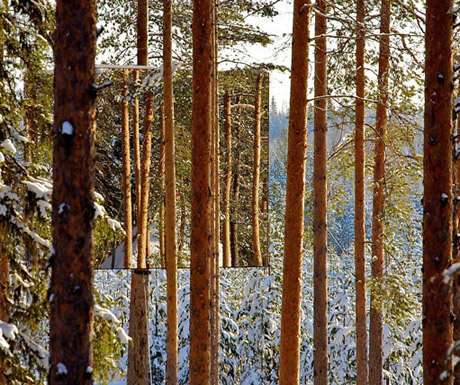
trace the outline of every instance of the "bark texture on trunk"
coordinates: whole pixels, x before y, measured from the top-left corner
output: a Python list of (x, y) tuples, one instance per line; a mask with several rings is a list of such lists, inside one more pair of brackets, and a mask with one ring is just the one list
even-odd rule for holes
[(365, 97), (365, 59), (364, 55), (365, 51), (365, 4), (364, 0), (357, 0), (357, 27), (356, 32), (357, 36), (356, 59), (356, 93), (357, 97), (355, 107), (355, 220), (354, 224), (355, 234), (355, 276), (356, 298), (356, 315), (357, 377), (357, 385), (366, 385), (368, 377), (367, 323), (366, 310), (366, 290), (365, 286), (366, 282), (365, 269), (365, 164), (364, 141), (365, 106), (363, 98)]
[[(136, 183), (137, 219), (137, 240), (138, 244), (137, 269), (132, 272), (131, 281), (131, 292), (129, 334), (133, 341), (133, 346), (129, 345), (128, 351), (127, 385), (148, 385), (149, 376), (148, 311), (148, 275), (145, 270), (147, 265), (146, 259), (148, 235), (147, 227), (151, 144), (152, 139), (151, 126), (153, 119), (153, 96), (147, 93), (145, 102), (142, 155), (139, 147), (136, 155), (136, 146), (140, 147), (139, 138), (139, 119), (138, 98), (135, 99), (135, 108), (133, 114), (133, 132), (135, 167), (135, 173), (139, 172)], [(137, 29), (137, 60), (139, 65), (148, 65), (148, 36), (147, 32), (148, 6), (147, 0), (138, 0)]]
[(213, 208), (214, 216), (214, 227), (211, 278), (212, 314), (211, 321), (211, 385), (218, 385), (219, 375), (219, 283), (220, 268), (219, 264), (220, 252), (220, 156), (219, 152), (220, 142), (219, 111), (218, 106), (218, 81), (217, 58), (218, 47), (217, 34), (217, 27), (216, 0), (214, 0), (212, 15), (212, 44), (213, 48), (212, 55), (213, 60), (212, 77), (212, 106), (211, 110), (212, 116), (211, 118), (213, 130), (213, 170), (214, 190), (213, 194), (214, 198)]
[(161, 104), (159, 117), (160, 121), (160, 157), (159, 161), (160, 183), (161, 201), (159, 211), (159, 233), (160, 255), (160, 264), (162, 268), (166, 268), (166, 251), (165, 226), (165, 161), (165, 131), (164, 110), (164, 106)]
[[(452, 169), (454, 192), (453, 197), (458, 197), (460, 194), (460, 162), (456, 150), (460, 144), (460, 136), (458, 135), (460, 131), (460, 114), (458, 114), (456, 121), (453, 125), (454, 136), (457, 139), (453, 143), (452, 155), (453, 159), (453, 171)], [(460, 340), (460, 276), (454, 279), (453, 284), (453, 291), (452, 295), (453, 307), (453, 313), (456, 315), (453, 321), (453, 341), (457, 341)], [(453, 263), (457, 263), (460, 262), (460, 247), (459, 226), (460, 202), (454, 198), (453, 205), (453, 228), (452, 232), (453, 246)], [(454, 368), (454, 385), (460, 385), (460, 365), (456, 365)]]
[(259, 212), (259, 187), (260, 175), (261, 131), (261, 100), (262, 84), (263, 74), (258, 74), (255, 93), (254, 126), (253, 151), (253, 169), (252, 192), (252, 205), (251, 209), (252, 227), (252, 247), (254, 255), (253, 258), (253, 265), (259, 267), (263, 265), (260, 246), (260, 235)]
[(226, 169), (224, 187), (225, 187), (224, 202), (224, 216), (225, 218), (223, 226), (223, 267), (231, 267), (230, 234), (230, 216), (231, 194), (232, 168), (232, 144), (231, 121), (231, 91), (226, 91), (224, 95), (224, 130), (226, 142)]
[(128, 72), (126, 69), (123, 74), (124, 88), (124, 98), (121, 107), (121, 128), (122, 164), (123, 199), (124, 232), (125, 230), (124, 243), (124, 268), (132, 268), (132, 218), (131, 183), (131, 171), (129, 127), (129, 109), (127, 97), (128, 93), (127, 83), (128, 77)]
[(211, 199), (210, 195), (211, 181), (211, 145), (210, 141), (212, 120), (210, 115), (212, 98), (211, 78), (213, 63), (212, 29), (213, 0), (194, 0), (192, 29), (193, 33), (193, 96), (192, 119), (192, 186), (191, 253), (190, 334), (190, 367), (189, 372), (191, 385), (210, 385), (211, 339), (211, 254), (212, 246), (211, 221)]
[[(134, 161), (135, 189), (135, 200), (136, 198), (135, 211), (133, 208), (133, 214), (135, 213), (136, 224), (140, 223), (139, 222), (139, 212), (141, 192), (140, 172), (141, 154), (140, 146), (139, 125), (139, 101), (138, 97), (135, 97), (133, 106), (132, 115), (132, 121), (133, 153)], [(134, 70), (133, 75), (133, 82), (136, 83), (139, 78), (139, 74), (137, 70)]]
[(316, 5), (319, 12), (315, 14), (315, 34), (316, 38), (315, 49), (315, 71), (314, 82), (315, 98), (319, 97), (314, 104), (314, 162), (313, 185), (314, 206), (313, 223), (314, 247), (314, 385), (324, 385), (328, 384), (329, 368), (328, 352), (327, 281), (327, 99), (321, 97), (327, 95), (327, 41), (325, 36), (327, 32), (326, 10), (327, 6), (325, 0), (318, 0)]
[[(233, 203), (230, 208), (231, 212), (230, 215), (230, 238), (231, 260), (232, 267), (238, 267), (239, 265), (238, 231), (238, 219), (239, 195), (240, 185), (239, 181), (240, 173), (240, 144), (239, 146), (240, 138), (240, 129), (238, 117), (240, 109), (235, 107), (234, 114), (237, 118), (235, 120), (235, 157), (232, 184)], [(236, 95), (236, 104), (238, 105), (240, 101), (240, 96)]]
[(131, 279), (131, 300), (129, 325), (130, 337), (132, 338), (134, 346), (129, 346), (128, 357), (128, 362), (127, 385), (149, 385), (149, 360), (150, 354), (148, 340), (148, 324), (149, 320), (148, 309), (148, 290), (149, 283), (148, 272), (144, 270), (133, 269)]
[(166, 191), (165, 225), (166, 233), (166, 263), (167, 285), (167, 351), (166, 374), (166, 385), (177, 385), (178, 377), (178, 327), (177, 304), (177, 265), (176, 242), (176, 198), (175, 175), (175, 146), (174, 123), (174, 107), (172, 61), (172, 0), (163, 0), (164, 13), (163, 18), (163, 74), (165, 134), (165, 169)]
[(310, 0), (295, 0), (294, 5), (291, 81), (290, 112), (289, 119), (286, 200), (283, 273), (280, 358), (280, 385), (298, 384), (299, 380), (300, 336), (301, 268), (303, 254), (302, 239), (303, 241), (304, 221), (305, 164), (307, 141), (307, 90), (308, 68), (309, 32)]
[[(390, 45), (390, 28), (391, 6), (390, 0), (382, 0), (380, 16), (381, 20), (379, 46), (379, 80), (378, 84), (379, 102), (377, 106), (376, 121), (375, 154), (373, 198), (372, 227), (372, 257), (371, 268), (372, 278), (377, 285), (382, 281), (384, 270), (384, 247), (383, 243), (384, 229), (384, 216), (385, 194), (384, 188), (385, 180), (385, 147), (387, 120), (388, 80)], [(383, 385), (383, 358), (382, 343), (383, 319), (382, 315), (383, 307), (382, 303), (376, 302), (376, 297), (371, 289), (370, 326), (369, 333), (369, 384)]]
[(52, 271), (50, 289), (54, 299), (51, 303), (50, 316), (50, 365), (48, 377), (49, 384), (82, 384), (92, 384), (92, 372), (87, 369), (92, 366), (93, 301), (92, 297), (93, 279), (94, 177), (95, 92), (91, 90), (95, 80), (96, 28), (96, 2), (91, 0), (65, 1), (58, 0), (56, 4), (56, 28), (54, 52), (55, 64), (54, 76), (53, 177), (52, 214), (54, 255), (51, 259)]
[(131, 282), (131, 293), (130, 312), (129, 333), (133, 341), (133, 346), (130, 345), (128, 349), (128, 362), (127, 385), (147, 385), (149, 380), (149, 355), (148, 334), (148, 277), (146, 256), (147, 228), (149, 185), (149, 175), (152, 135), (150, 127), (153, 119), (153, 103), (152, 96), (148, 94), (145, 108), (144, 127), (144, 139), (142, 151), (141, 168), (141, 194), (139, 214), (138, 233), (138, 244), (137, 267), (132, 273)]
[(444, 382), (440, 380), (441, 373), (452, 370), (452, 363), (446, 360), (446, 353), (452, 344), (452, 297), (451, 284), (444, 281), (443, 273), (452, 264), (452, 153), (451, 149), (452, 131), (452, 99), (453, 93), (452, 74), (452, 21), (453, 0), (427, 0), (426, 21), (425, 101), (424, 160), (423, 269), (423, 354), (424, 384), (453, 384), (453, 376), (449, 376)]

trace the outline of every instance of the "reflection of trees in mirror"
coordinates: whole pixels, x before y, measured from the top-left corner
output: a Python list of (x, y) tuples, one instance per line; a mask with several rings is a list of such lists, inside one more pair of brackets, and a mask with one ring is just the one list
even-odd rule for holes
[[(229, 211), (229, 226), (231, 258), (230, 266), (254, 266), (254, 211), (252, 206), (254, 201), (255, 149), (254, 135), (257, 70), (247, 70), (222, 71), (219, 75), (220, 87), (220, 151), (221, 165), (219, 174), (221, 189), (220, 211), (221, 225), (221, 260), (225, 246), (226, 192), (228, 172), (231, 171)], [(123, 224), (122, 174), (121, 133), (121, 104), (112, 102), (120, 100), (123, 88), (120, 74), (114, 71), (105, 71), (100, 76), (100, 82), (111, 80), (115, 83), (98, 100), (97, 170), (96, 181), (97, 188), (105, 198), (105, 209)], [(190, 214), (190, 141), (191, 75), (185, 71), (178, 71), (175, 75), (174, 89), (175, 101), (176, 194), (177, 200), (176, 219), (178, 267), (189, 267)], [(148, 218), (150, 231), (149, 255), (147, 261), (150, 267), (164, 267), (160, 251), (160, 222), (165, 222), (161, 214), (166, 194), (161, 186), (164, 179), (162, 155), (161, 119), (154, 119), (152, 134), (152, 148)], [(259, 235), (262, 260), (267, 261), (268, 245), (268, 219), (266, 207), (268, 192), (268, 75), (262, 78), (261, 97), (261, 117), (259, 181), (257, 185)], [(96, 266), (103, 268), (121, 268), (125, 242), (107, 243), (106, 247), (100, 247), (96, 256)], [(227, 164), (227, 140), (225, 130), (225, 115), (223, 111), (223, 96), (227, 89), (232, 90), (231, 107), (231, 147), (232, 153), (230, 169)], [(136, 226), (133, 222), (133, 267), (136, 267), (137, 247)], [(131, 83), (126, 99), (132, 108), (136, 89)], [(156, 85), (150, 89), (157, 100), (161, 100), (161, 87)], [(134, 200), (136, 194), (135, 181), (131, 175), (131, 194)], [(140, 72), (140, 83), (148, 74)], [(142, 127), (144, 114), (141, 107), (140, 114)], [(131, 157), (133, 157), (133, 140), (131, 136)], [(160, 116), (160, 107), (155, 107), (156, 114)]]

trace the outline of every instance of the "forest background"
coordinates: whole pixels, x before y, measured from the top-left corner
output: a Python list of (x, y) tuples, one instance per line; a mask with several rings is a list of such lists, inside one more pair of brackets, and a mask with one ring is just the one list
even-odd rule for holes
[[(8, 371), (2, 374), (19, 383), (39, 383), (44, 381), (48, 370), (47, 325), (49, 303), (53, 298), (48, 291), (50, 244), (52, 80), (49, 70), (52, 66), (53, 5), (46, 2), (3, 2), (1, 8), (2, 76), (0, 134), (1, 144), (0, 239), (2, 262), (10, 264), (2, 298), (1, 359)], [(383, 279), (373, 280), (367, 269), (368, 291), (373, 289), (383, 306), (383, 346), (384, 374), (388, 383), (422, 384), (421, 265), (423, 67), (424, 13), (421, 1), (393, 1), (388, 99), (388, 125), (386, 140), (385, 212), (384, 219), (385, 273)], [(354, 1), (343, 1), (330, 6), (328, 71), (329, 75), (328, 122), (328, 261), (329, 265), (328, 326), (330, 364), (329, 381), (337, 384), (352, 383), (356, 378), (355, 316), (354, 311), (354, 157), (355, 7)], [(285, 205), (288, 107), (283, 102), (286, 91), (279, 91), (278, 79), (285, 75), (272, 75), (269, 121), (269, 210), (270, 242), (263, 254), (270, 253), (270, 267), (259, 269), (228, 269), (221, 272), (221, 299), (220, 382), (228, 384), (278, 383), (284, 212)], [(120, 162), (120, 143), (114, 130), (120, 122), (117, 113), (122, 87), (121, 73), (104, 73), (114, 85), (99, 92), (96, 182), (96, 265), (107, 258), (122, 238)], [(95, 315), (94, 378), (101, 382), (121, 383), (126, 363), (127, 331), (129, 315), (129, 271), (100, 271), (96, 273), (94, 298), (97, 304)], [(248, 67), (271, 71), (277, 66), (289, 66), (287, 57), (256, 63), (242, 53), (249, 43), (273, 51), (289, 46), (289, 36), (281, 36), (278, 47), (269, 48), (273, 38), (252, 23), (252, 17), (262, 17), (260, 24), (271, 23), (277, 30), (276, 14), (287, 17), (292, 6), (289, 2), (235, 1), (221, 3), (219, 31), (223, 69), (239, 67), (241, 73), (250, 73)], [(301, 383), (313, 383), (313, 270), (312, 205), (313, 114), (310, 108), (306, 181), (301, 337)], [(366, 101), (366, 238), (371, 239), (373, 155), (375, 138), (375, 102), (378, 98), (377, 77), (380, 1), (366, 3), (366, 73), (368, 77)], [(175, 60), (181, 65), (175, 76), (176, 111), (178, 134), (176, 152), (184, 160), (189, 158), (187, 130), (179, 128), (189, 127), (191, 45), (190, 34), (191, 6), (185, 1), (174, 4)], [(109, 64), (130, 63), (135, 55), (135, 2), (98, 2), (98, 25), (106, 27), (97, 40), (101, 56)], [(166, 295), (164, 271), (154, 270), (149, 291), (149, 322), (150, 374), (153, 383), (162, 383), (165, 378)], [(189, 272), (182, 269), (179, 273), (179, 383), (187, 383), (189, 346)], [(187, 181), (190, 163), (178, 162), (178, 221), (182, 227), (184, 244), (190, 232)], [(150, 20), (151, 62), (160, 64), (162, 43), (159, 37), (161, 8), (152, 4)], [(219, 90), (221, 96), (228, 89), (250, 94), (254, 86), (223, 76)], [(154, 223), (161, 202), (158, 175), (152, 175), (151, 218)], [(161, 84), (144, 80), (134, 92), (145, 87), (160, 95)], [(241, 228), (240, 238), (250, 247), (250, 227)], [(366, 267), (371, 265), (370, 243), (366, 242)], [(152, 169), (158, 167), (157, 158), (152, 159)], [(250, 184), (250, 173), (242, 179)]]

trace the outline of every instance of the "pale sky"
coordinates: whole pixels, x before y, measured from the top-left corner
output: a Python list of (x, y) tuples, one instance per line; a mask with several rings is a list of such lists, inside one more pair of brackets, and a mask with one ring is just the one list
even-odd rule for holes
[[(250, 45), (239, 47), (244, 54), (241, 60), (247, 63), (259, 62), (270, 63), (284, 66), (290, 69), (291, 61), (291, 47), (292, 21), (292, 9), (293, 5), (291, 0), (283, 0), (274, 7), (280, 14), (271, 20), (269, 18), (253, 17), (248, 17), (247, 22), (257, 26), (263, 31), (269, 33), (275, 43), (267, 47), (263, 47), (259, 45)], [(270, 74), (270, 102), (273, 95), (279, 108), (288, 105), (289, 99), (290, 83), (289, 70), (283, 73), (279, 71), (272, 71)]]
[[(274, 44), (269, 47), (254, 46), (250, 49), (252, 57), (263, 62), (271, 62), (278, 65), (283, 65), (290, 68), (291, 62), (291, 51), (292, 15), (293, 5), (291, 0), (284, 0), (274, 6), (279, 14), (271, 20), (267, 18), (254, 18), (249, 19), (262, 30), (267, 32), (273, 35)], [(279, 108), (284, 104), (288, 105), (290, 88), (290, 76), (289, 72), (282, 73), (279, 71), (273, 71), (270, 75), (270, 98), (274, 97)]]

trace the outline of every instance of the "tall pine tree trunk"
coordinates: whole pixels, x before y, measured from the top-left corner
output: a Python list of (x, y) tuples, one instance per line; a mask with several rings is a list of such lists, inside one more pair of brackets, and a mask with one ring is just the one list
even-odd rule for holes
[(280, 359), (280, 385), (286, 385), (299, 384), (300, 331), (301, 273), (301, 263), (303, 255), (304, 207), (305, 173), (305, 164), (307, 141), (307, 95), (310, 0), (295, 0), (294, 9), (291, 79), (291, 88), (289, 121), (286, 198), (286, 208), (284, 246), (281, 328)]
[[(270, 243), (269, 236), (269, 224), (268, 220), (269, 216), (268, 207), (269, 185), (268, 176), (268, 171), (263, 179), (262, 186), (262, 206), (261, 208), (262, 220), (264, 224), (264, 239), (266, 243), (266, 252), (264, 252), (263, 263), (264, 266), (269, 266), (269, 251), (268, 253)], [(269, 144), (268, 135), (262, 143), (264, 147), (268, 148)]]
[(149, 175), (152, 135), (150, 127), (153, 119), (153, 101), (151, 95), (148, 95), (145, 108), (144, 127), (144, 139), (142, 151), (140, 183), (141, 181), (141, 195), (139, 212), (137, 269), (132, 271), (130, 314), (129, 327), (129, 332), (133, 342), (133, 346), (130, 345), (128, 349), (128, 362), (127, 385), (147, 385), (149, 380), (149, 356), (148, 333), (148, 287), (149, 283), (146, 259), (147, 226), (149, 185)]
[(315, 49), (315, 73), (314, 80), (315, 98), (314, 121), (314, 162), (313, 185), (314, 205), (313, 223), (314, 245), (314, 385), (324, 385), (328, 384), (329, 366), (328, 354), (327, 301), (327, 183), (327, 99), (323, 97), (327, 94), (327, 41), (325, 36), (327, 32), (326, 9), (326, 0), (318, 0), (316, 5), (319, 11), (315, 15), (315, 34), (316, 38)]
[(378, 91), (379, 95), (376, 117), (375, 154), (372, 223), (372, 257), (371, 270), (374, 288), (371, 292), (370, 327), (369, 336), (369, 384), (383, 385), (383, 358), (382, 341), (383, 319), (382, 315), (383, 305), (376, 299), (379, 285), (381, 284), (384, 272), (384, 247), (383, 243), (384, 231), (384, 215), (385, 193), (384, 189), (385, 177), (385, 146), (387, 119), (388, 83), (390, 36), (391, 0), (382, 0), (380, 16), (379, 61)]
[(225, 186), (224, 203), (224, 216), (225, 218), (223, 228), (223, 267), (231, 267), (230, 234), (230, 214), (232, 169), (232, 144), (231, 121), (231, 91), (226, 91), (224, 95), (224, 130), (226, 142), (226, 170), (224, 188)]
[(365, 106), (363, 98), (365, 97), (365, 60), (364, 56), (365, 48), (365, 41), (364, 37), (365, 31), (365, 4), (364, 0), (358, 0), (357, 5), (356, 76), (356, 93), (357, 97), (355, 111), (355, 220), (354, 224), (355, 234), (355, 276), (356, 298), (356, 339), (357, 385), (366, 385), (368, 377), (367, 329), (366, 304), (366, 290), (365, 285), (366, 281), (365, 270), (365, 167), (364, 136)]
[(261, 266), (263, 265), (260, 247), (259, 202), (259, 192), (260, 170), (261, 124), (261, 101), (262, 79), (262, 74), (259, 72), (257, 79), (255, 97), (254, 122), (253, 154), (253, 169), (252, 192), (252, 204), (251, 208), (252, 228), (252, 247), (254, 255), (253, 258), (253, 266)]
[[(148, 208), (150, 156), (152, 135), (150, 126), (153, 119), (153, 99), (151, 94), (146, 94), (143, 135), (144, 139), (141, 158), (139, 162), (139, 173), (136, 185), (137, 201), (137, 268), (132, 271), (131, 282), (131, 292), (129, 332), (134, 344), (128, 348), (128, 362), (127, 385), (148, 385), (149, 350), (148, 341), (148, 274), (146, 270), (147, 214)], [(147, 31), (148, 9), (147, 0), (138, 0), (137, 27), (137, 55), (138, 65), (148, 65), (148, 38)], [(136, 147), (139, 143), (135, 137), (135, 133), (138, 128), (138, 103), (136, 97), (135, 104), (135, 110), (133, 114), (133, 137), (135, 153), (134, 154), (136, 163)]]
[[(135, 179), (135, 200), (136, 198), (135, 211), (133, 206), (133, 216), (136, 212), (135, 219), (136, 217), (136, 225), (138, 222), (141, 192), (140, 173), (141, 154), (140, 147), (139, 124), (139, 100), (137, 96), (134, 99), (132, 114), (132, 128), (133, 150), (133, 155), (134, 161), (133, 163)], [(139, 78), (139, 73), (136, 69), (133, 72), (133, 82), (136, 83)], [(139, 65), (139, 58), (138, 63)]]
[(92, 293), (93, 287), (93, 247), (94, 205), (94, 169), (95, 95), (91, 87), (95, 82), (96, 26), (96, 2), (91, 0), (58, 0), (56, 4), (56, 26), (54, 51), (55, 65), (54, 75), (53, 178), (52, 213), (54, 254), (51, 260), (52, 273), (50, 287), (51, 302), (50, 317), (49, 351), (50, 355), (48, 383), (52, 385), (57, 384), (79, 385), (92, 384), (92, 359), (93, 305)]
[(130, 146), (129, 129), (129, 109), (127, 97), (128, 95), (128, 90), (127, 86), (128, 76), (126, 69), (123, 74), (124, 88), (124, 96), (121, 107), (121, 114), (122, 160), (122, 171), (123, 193), (123, 205), (124, 227), (125, 234), (124, 239), (124, 268), (132, 268), (132, 209), (131, 186)]
[[(230, 216), (230, 239), (231, 261), (232, 267), (238, 267), (239, 265), (238, 231), (239, 194), (240, 186), (239, 180), (240, 176), (240, 156), (241, 158), (240, 149), (240, 129), (238, 117), (235, 121), (235, 156), (234, 169), (232, 183), (232, 187), (233, 203), (230, 208), (231, 211)], [(235, 116), (238, 116), (240, 110), (237, 106), (235, 109)], [(238, 105), (240, 101), (240, 96), (236, 95), (236, 105)]]
[(218, 54), (216, 0), (214, 0), (214, 4), (212, 14), (212, 40), (213, 50), (212, 55), (213, 59), (212, 76), (212, 97), (211, 118), (213, 130), (213, 140), (214, 144), (213, 149), (213, 160), (214, 198), (214, 224), (213, 247), (211, 271), (211, 294), (212, 298), (211, 303), (212, 308), (211, 325), (211, 385), (218, 385), (219, 375), (219, 279), (220, 269), (219, 263), (220, 257), (220, 157), (219, 153), (220, 139), (218, 99), (218, 81), (217, 52)]
[(453, 94), (452, 73), (452, 48), (453, 0), (427, 0), (426, 21), (425, 101), (424, 159), (423, 272), (423, 377), (425, 385), (444, 384), (452, 384), (454, 379), (450, 376), (444, 381), (440, 380), (441, 373), (452, 371), (452, 362), (446, 360), (446, 353), (453, 343), (452, 334), (452, 296), (451, 285), (443, 279), (443, 273), (452, 263), (452, 153), (451, 149), (452, 131), (452, 98)]
[(164, 71), (163, 78), (164, 91), (165, 121), (165, 161), (166, 195), (165, 221), (166, 237), (166, 262), (167, 284), (167, 343), (166, 384), (171, 385), (177, 384), (178, 368), (178, 329), (177, 306), (177, 265), (176, 242), (176, 198), (175, 175), (175, 153), (174, 120), (173, 89), (172, 58), (172, 0), (163, 0), (164, 13), (163, 16), (163, 67)]
[(210, 80), (213, 66), (212, 25), (212, 17), (214, 5), (212, 0), (194, 0), (192, 31), (193, 31), (193, 97), (192, 120), (192, 201), (191, 240), (191, 282), (190, 305), (190, 385), (210, 385), (211, 339), (211, 252), (212, 248), (211, 219), (211, 201), (209, 193), (211, 186), (211, 164), (210, 160), (211, 150), (210, 144), (212, 119), (210, 114), (212, 99), (212, 89)]
[(160, 184), (160, 188), (161, 200), (159, 212), (159, 233), (160, 255), (160, 265), (164, 268), (166, 268), (166, 249), (165, 230), (165, 202), (164, 204), (165, 196), (165, 128), (164, 111), (164, 107), (162, 104), (160, 107), (160, 157), (159, 162)]

